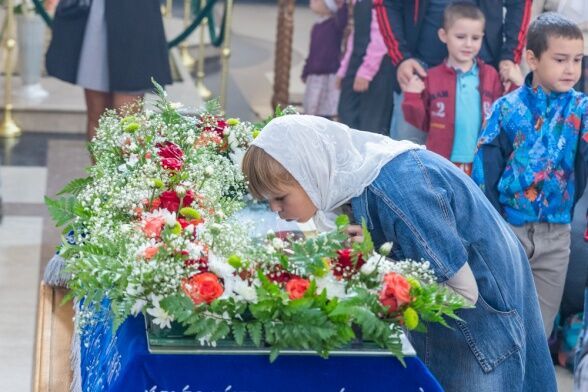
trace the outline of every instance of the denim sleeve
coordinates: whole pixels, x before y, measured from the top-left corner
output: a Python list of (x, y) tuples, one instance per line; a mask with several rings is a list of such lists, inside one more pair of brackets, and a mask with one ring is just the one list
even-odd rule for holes
[(463, 241), (457, 229), (454, 211), (455, 204), (451, 202), (451, 186), (447, 184), (441, 184), (445, 181), (439, 173), (434, 173), (421, 165), (419, 169), (412, 172), (410, 185), (393, 188), (370, 187), (376, 198), (376, 209), (378, 217), (378, 222), (387, 238), (395, 238), (403, 256), (416, 261), (424, 260), (430, 262), (439, 282), (443, 282), (451, 278), (468, 260), (468, 254)]
[(505, 168), (507, 160), (513, 149), (510, 143), (507, 135), (502, 128), (502, 114), (499, 102), (495, 104), (478, 141), (477, 151), (474, 158), (472, 174), (472, 178), (476, 184), (480, 187), (497, 211), (502, 212), (502, 208), (499, 202), (499, 197), (498, 184)]

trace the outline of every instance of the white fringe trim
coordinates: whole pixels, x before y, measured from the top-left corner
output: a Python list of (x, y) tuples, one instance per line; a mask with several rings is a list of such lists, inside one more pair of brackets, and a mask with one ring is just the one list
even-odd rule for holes
[(65, 271), (66, 260), (62, 258), (59, 254), (55, 254), (51, 259), (47, 265), (44, 272), (44, 282), (50, 286), (57, 287), (67, 287), (67, 284), (70, 279), (70, 274)]

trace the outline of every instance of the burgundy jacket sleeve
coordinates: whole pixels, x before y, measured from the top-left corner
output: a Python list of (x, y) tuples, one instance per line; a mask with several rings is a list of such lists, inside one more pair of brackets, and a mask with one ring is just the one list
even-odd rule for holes
[(377, 15), (379, 27), (388, 51), (394, 65), (397, 66), (404, 60), (413, 57), (409, 50), (407, 44), (404, 34), (404, 25), (403, 12), (404, 2), (396, 0), (374, 0), (374, 7)]
[(425, 88), (421, 94), (417, 93), (403, 92), (404, 96), (402, 104), (402, 108), (405, 119), (408, 123), (424, 131), (429, 132), (429, 125), (430, 119), (428, 107), (428, 98), (427, 89)]
[(503, 27), (504, 42), (502, 48), (500, 60), (511, 60), (516, 63), (520, 63), (522, 55), (526, 42), (526, 35), (531, 16), (532, 0), (506, 0), (504, 4), (506, 11)]

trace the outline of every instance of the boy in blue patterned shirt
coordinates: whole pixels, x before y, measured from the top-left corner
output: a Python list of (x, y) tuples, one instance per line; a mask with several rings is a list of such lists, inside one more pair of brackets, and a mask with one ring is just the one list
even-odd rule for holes
[(523, 86), (498, 100), (494, 105), (478, 143), (478, 151), (474, 159), (473, 178), (483, 190), (492, 203), (510, 224), (525, 249), (530, 262), (539, 299), (546, 335), (550, 336), (563, 292), (570, 251), (570, 224), (575, 203), (582, 195), (585, 187), (588, 162), (588, 97), (572, 89), (580, 78), (583, 53), (583, 34), (574, 23), (555, 13), (545, 13), (538, 18), (529, 26), (526, 57), (531, 70)]

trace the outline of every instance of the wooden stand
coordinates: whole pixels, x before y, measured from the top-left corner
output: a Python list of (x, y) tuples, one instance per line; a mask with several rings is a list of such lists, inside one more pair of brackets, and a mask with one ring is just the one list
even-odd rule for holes
[(35, 348), (35, 362), (33, 388), (34, 392), (69, 391), (72, 378), (72, 373), (70, 363), (70, 348), (73, 330), (73, 319), (74, 313), (71, 301), (61, 305), (62, 300), (68, 291), (64, 288), (52, 288), (41, 281), (39, 292), (36, 339)]

